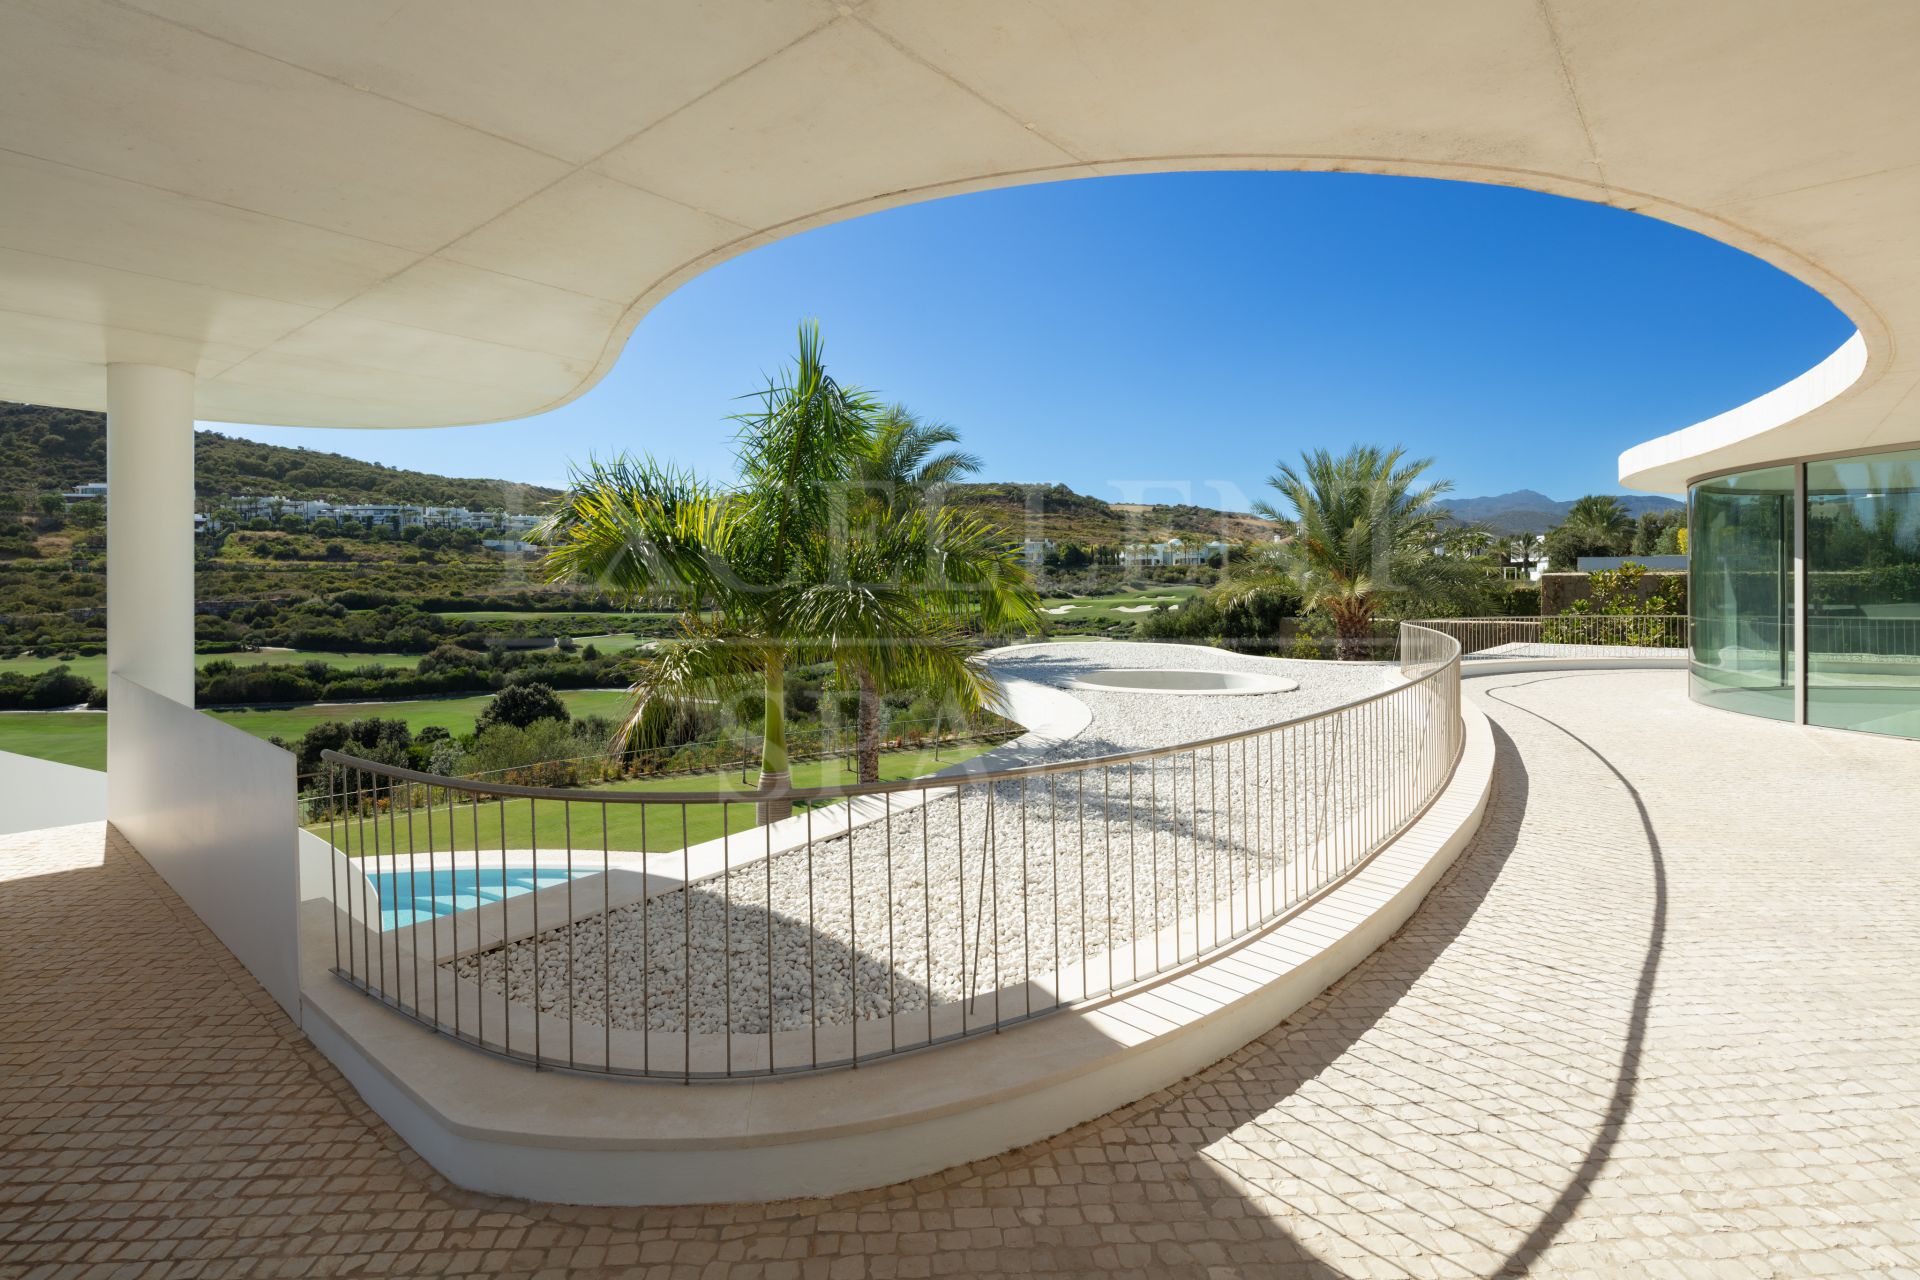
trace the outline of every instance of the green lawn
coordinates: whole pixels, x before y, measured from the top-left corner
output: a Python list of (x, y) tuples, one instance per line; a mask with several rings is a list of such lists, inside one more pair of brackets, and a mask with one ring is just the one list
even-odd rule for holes
[[(292, 742), (313, 726), (324, 721), (373, 717), (406, 719), (414, 733), (437, 724), (456, 734), (468, 733), (491, 694), (455, 698), (350, 704), (318, 704), (284, 709), (224, 710), (207, 714), (262, 738), (277, 736)], [(94, 712), (0, 713), (0, 750), (99, 769), (105, 769), (107, 715)], [(628, 694), (617, 690), (562, 691), (561, 698), (575, 717), (591, 715), (618, 716), (628, 706)]]
[(1181, 604), (1200, 592), (1198, 587), (1186, 585), (1152, 586), (1138, 591), (1103, 596), (1050, 598), (1041, 601), (1045, 617), (1056, 634), (1079, 632), (1131, 631), (1133, 625), (1151, 606)]
[[(410, 668), (418, 663), (420, 655), (388, 653), (347, 653), (297, 650), (269, 650), (195, 654), (196, 667), (201, 668), (214, 661), (229, 661), (238, 666), (301, 663), (319, 660), (335, 668), (350, 669), (372, 665)], [(66, 666), (75, 674), (101, 686), (106, 684), (106, 660), (104, 655), (79, 656), (64, 662), (56, 658), (0, 657), (0, 674), (13, 673), (31, 675), (60, 666)]]
[(677, 615), (662, 612), (616, 613), (552, 610), (540, 611), (480, 610), (437, 610), (438, 616), (455, 620), (481, 622), (528, 620), (548, 620), (563, 624), (563, 630), (578, 626), (595, 627), (603, 630), (612, 628), (631, 627), (644, 623), (654, 623)]
[[(727, 832), (737, 833), (754, 827), (754, 807), (747, 803), (667, 805), (606, 804), (604, 833), (601, 803), (515, 800), (456, 804), (452, 809), (451, 848), (502, 849), (502, 822), (506, 849), (540, 848), (563, 860), (570, 841), (577, 856), (606, 848), (616, 851), (666, 852), (720, 836), (724, 817)], [(428, 850), (428, 812), (423, 807), (392, 817), (366, 818), (358, 822), (310, 824), (309, 831), (334, 841), (352, 855), (414, 851), (422, 855)], [(905, 750), (883, 754), (881, 775), (886, 781), (912, 778), (976, 756), (989, 747), (972, 745), (943, 749), (937, 761), (929, 750)], [(617, 783), (600, 789), (631, 793), (707, 791), (732, 792), (740, 790), (739, 772), (735, 771)], [(792, 767), (796, 787), (850, 784), (854, 779), (840, 760), (799, 762)], [(432, 846), (443, 851), (449, 848), (449, 808), (438, 802), (433, 809)]]
[(0, 750), (93, 769), (104, 769), (106, 750), (106, 716), (102, 713), (68, 713), (0, 712)]
[[(436, 724), (457, 735), (471, 732), (474, 722), (493, 695), (479, 694), (464, 697), (350, 704), (319, 704), (283, 709), (233, 709), (207, 713), (259, 737), (279, 736), (289, 741), (302, 735), (315, 724), (332, 720), (350, 720), (370, 717), (406, 719), (414, 733)], [(616, 716), (629, 706), (629, 695), (619, 690), (562, 691), (559, 696), (574, 716)]]
[[(1175, 584), (1103, 596), (1050, 598), (1042, 601), (1043, 607), (1074, 606), (1073, 613), (1092, 614), (1110, 613), (1118, 608), (1180, 603), (1198, 593), (1199, 587)], [(1138, 613), (1119, 615), (1125, 617), (1137, 617)]]

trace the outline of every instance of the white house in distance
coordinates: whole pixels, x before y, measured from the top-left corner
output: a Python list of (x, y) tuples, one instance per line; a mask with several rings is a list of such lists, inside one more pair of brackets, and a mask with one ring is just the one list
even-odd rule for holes
[(1036, 568), (1043, 564), (1047, 555), (1055, 550), (1056, 544), (1053, 539), (1039, 538), (1025, 538), (1021, 545), (1021, 559), (1030, 568)]
[(1204, 543), (1188, 543), (1178, 538), (1172, 538), (1165, 542), (1128, 544), (1120, 549), (1119, 558), (1121, 566), (1134, 568), (1196, 566), (1206, 564), (1215, 556), (1225, 556), (1229, 543), (1217, 540)]

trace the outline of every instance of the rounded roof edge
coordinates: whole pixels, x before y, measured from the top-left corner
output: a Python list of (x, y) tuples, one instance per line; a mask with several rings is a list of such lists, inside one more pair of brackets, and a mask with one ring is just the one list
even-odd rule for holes
[(1630, 488), (1659, 493), (1681, 493), (1694, 477), (1801, 454), (1868, 445), (1867, 433), (1825, 415), (1808, 421), (1809, 414), (1835, 401), (1859, 383), (1869, 364), (1869, 349), (1864, 335), (1857, 330), (1848, 340), (1816, 365), (1775, 389), (1717, 415), (1630, 448), (1619, 456), (1619, 480)]

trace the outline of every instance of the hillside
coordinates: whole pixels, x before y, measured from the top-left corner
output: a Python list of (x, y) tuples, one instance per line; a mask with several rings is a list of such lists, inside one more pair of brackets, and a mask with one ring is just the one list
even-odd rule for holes
[(1111, 503), (1073, 491), (1064, 485), (1003, 483), (960, 483), (950, 492), (949, 501), (1003, 527), (1011, 538), (1044, 538), (1087, 546), (1163, 540), (1173, 535), (1191, 541), (1266, 539), (1279, 528), (1271, 522), (1246, 513), (1230, 513), (1191, 505)]
[[(1498, 533), (1543, 533), (1560, 524), (1573, 504), (1572, 500), (1554, 500), (1537, 491), (1523, 489), (1504, 494), (1484, 497), (1448, 498), (1441, 503), (1459, 522), (1483, 524)], [(1618, 494), (1618, 498), (1630, 516), (1637, 517), (1644, 513), (1683, 509), (1686, 504), (1664, 496), (1645, 494)]]
[[(497, 479), (447, 477), (385, 466), (327, 452), (252, 442), (208, 431), (195, 434), (195, 487), (202, 498), (247, 494), (276, 494), (291, 498), (318, 498), (359, 502), (388, 502), (528, 511), (555, 494), (553, 490)], [(0, 402), (0, 492), (19, 501), (47, 491), (62, 491), (106, 477), (104, 414)]]
[[(362, 461), (334, 453), (249, 441), (207, 431), (196, 434), (195, 472), (197, 493), (204, 499), (251, 493), (360, 502), (382, 501), (524, 511), (555, 495), (555, 490), (496, 479), (447, 477)], [(1275, 530), (1272, 523), (1246, 513), (1227, 513), (1189, 505), (1112, 504), (1056, 484), (974, 483), (956, 486), (951, 501), (1003, 527), (1011, 538), (1040, 537), (1090, 546), (1177, 537), (1193, 540), (1265, 538)], [(24, 508), (38, 492), (64, 491), (106, 477), (104, 416), (98, 413), (0, 402), (0, 493)]]
[[(198, 494), (204, 498), (254, 493), (363, 502), (382, 501), (528, 512), (556, 494), (553, 489), (497, 479), (449, 477), (390, 467), (327, 452), (247, 441), (209, 431), (196, 434), (195, 474)], [(1180, 537), (1189, 540), (1265, 540), (1278, 526), (1257, 516), (1187, 505), (1110, 503), (1055, 484), (992, 482), (955, 485), (950, 501), (1005, 528), (1010, 538), (1036, 537), (1091, 546)], [(37, 493), (64, 490), (105, 477), (104, 415), (89, 412), (0, 402), (0, 494), (24, 508)], [(1544, 532), (1561, 522), (1573, 502), (1525, 489), (1496, 496), (1448, 498), (1444, 505), (1459, 521), (1483, 524), (1499, 533)], [(1656, 494), (1618, 494), (1630, 515), (1684, 508), (1684, 503)]]

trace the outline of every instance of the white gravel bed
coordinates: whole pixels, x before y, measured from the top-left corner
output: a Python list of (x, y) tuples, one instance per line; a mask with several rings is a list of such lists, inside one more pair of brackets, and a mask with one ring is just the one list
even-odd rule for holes
[[(579, 1020), (633, 1029), (764, 1032), (872, 1018), (966, 998), (1084, 961), (1158, 929), (1243, 887), (1254, 874), (1280, 870), (1300, 885), (1326, 878), (1329, 869), (1287, 865), (1287, 851), (1351, 812), (1396, 770), (1371, 770), (1363, 784), (1353, 764), (1387, 754), (1409, 759), (1414, 736), (1379, 715), (1331, 733), (1331, 720), (1154, 761), (1061, 773), (1023, 783), (975, 784), (844, 836), (813, 844), (611, 913), (457, 962), (459, 974), (530, 1003), (537, 948), (542, 1009), (565, 1016), (575, 998)], [(1093, 714), (1087, 728), (1046, 755), (1049, 762), (1176, 745), (1293, 719), (1353, 701), (1400, 682), (1397, 670), (1380, 665), (1264, 659), (1191, 646), (1108, 642), (1016, 646), (990, 655), (995, 673), (1063, 688), (1089, 669), (1146, 667), (1248, 671), (1298, 680), (1295, 693), (1200, 696), (1072, 690)], [(609, 996), (603, 954), (610, 957), (615, 982)]]

